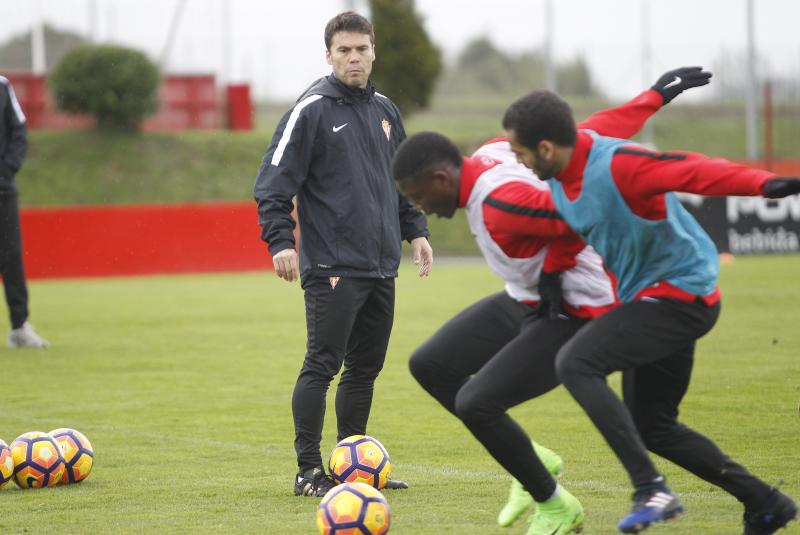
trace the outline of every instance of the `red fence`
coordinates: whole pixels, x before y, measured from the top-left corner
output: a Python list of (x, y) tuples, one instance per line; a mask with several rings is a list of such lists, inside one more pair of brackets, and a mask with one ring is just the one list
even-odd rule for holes
[[(224, 100), (217, 91), (215, 77), (210, 75), (167, 75), (163, 77), (159, 93), (160, 106), (158, 112), (144, 121), (141, 127), (147, 131), (198, 129), (215, 129), (223, 127), (229, 121), (233, 130), (252, 130), (252, 107), (248, 86), (244, 84), (234, 86), (226, 92), (236, 97), (223, 108)], [(57, 110), (46, 85), (46, 77), (28, 72), (14, 71), (3, 73), (11, 82), (31, 129), (54, 129), (58, 130), (91, 127), (95, 123), (91, 116), (66, 114)], [(230, 116), (230, 121), (224, 120), (226, 115)]]
[(77, 277), (169, 273), (235, 271), (267, 269), (273, 266), (266, 246), (260, 239), (255, 202), (238, 203), (205, 203), (174, 205), (141, 205), (52, 208), (28, 208), (21, 210), (21, 218), (26, 274), (31, 278)]

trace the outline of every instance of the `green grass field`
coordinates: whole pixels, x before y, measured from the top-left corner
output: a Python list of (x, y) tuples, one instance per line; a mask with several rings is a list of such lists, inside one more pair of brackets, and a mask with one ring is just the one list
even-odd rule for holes
[[(33, 322), (53, 346), (46, 351), (0, 349), (0, 437), (9, 442), (22, 432), (71, 426), (87, 434), (97, 452), (94, 471), (84, 483), (52, 489), (20, 490), (11, 482), (0, 490), (0, 531), (4, 533), (43, 532), (100, 533), (315, 533), (316, 499), (291, 496), (291, 479), (295, 471), (290, 400), (305, 341), (301, 289), (268, 273), (45, 281), (31, 283)], [(369, 431), (388, 447), (396, 476), (410, 483), (412, 489), (385, 493), (392, 508), (392, 534), (478, 534), (525, 533), (524, 522), (504, 531), (495, 526), (495, 515), (507, 496), (508, 478), (456, 420), (429, 398), (409, 375), (406, 364), (410, 352), (449, 317), (477, 299), (501, 288), (501, 283), (480, 262), (438, 264), (429, 279), (416, 278), (407, 259), (398, 283), (396, 320), (386, 366), (378, 382)], [(724, 450), (772, 484), (783, 478), (785, 491), (800, 499), (798, 460), (800, 374), (798, 318), (800, 314), (800, 256), (743, 258), (722, 267), (723, 314), (716, 328), (699, 345), (693, 384), (682, 408), (683, 421), (711, 435)], [(629, 505), (629, 488), (622, 469), (585, 416), (562, 388), (513, 410), (514, 414), (533, 437), (561, 453), (567, 465), (562, 481), (583, 501), (587, 514), (585, 534), (611, 534)], [(673, 488), (682, 495), (689, 513), (678, 522), (653, 528), (648, 534), (740, 534), (741, 510), (735, 499), (669, 464), (660, 463)], [(323, 446), (325, 456), (336, 440), (331, 396)], [(800, 532), (794, 525), (785, 534)]]

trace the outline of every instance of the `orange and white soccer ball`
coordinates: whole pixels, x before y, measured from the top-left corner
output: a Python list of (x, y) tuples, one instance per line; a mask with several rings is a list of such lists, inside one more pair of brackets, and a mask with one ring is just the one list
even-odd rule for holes
[(338, 485), (333, 488), (325, 495), (317, 509), (316, 520), (320, 535), (383, 535), (388, 533), (390, 525), (390, 511), (388, 503), (379, 490), (365, 483), (354, 482)]
[(75, 429), (67, 428), (59, 428), (49, 432), (49, 435), (54, 439), (61, 449), (61, 452), (65, 462), (65, 470), (60, 481), (63, 484), (80, 482), (86, 478), (92, 470), (94, 458), (94, 451), (90, 442), (84, 435)]
[(391, 465), (389, 456), (385, 448), (379, 441), (372, 437), (364, 435), (353, 435), (342, 440), (334, 448), (329, 458), (329, 471), (332, 477), (339, 483), (352, 482), (366, 483), (377, 489), (381, 489), (385, 487), (391, 475)]
[(22, 434), (16, 438), (10, 446), (14, 467), (14, 479), (18, 486), (25, 488), (32, 488), (51, 487), (57, 485), (61, 479), (66, 469), (61, 449), (53, 438), (46, 433), (35, 431)]
[(13, 478), (14, 468), (13, 458), (9, 446), (0, 438), (0, 487), (1, 487)]

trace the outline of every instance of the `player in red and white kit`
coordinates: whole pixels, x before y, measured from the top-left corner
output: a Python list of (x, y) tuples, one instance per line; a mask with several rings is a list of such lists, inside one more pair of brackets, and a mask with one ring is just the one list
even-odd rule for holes
[[(620, 306), (583, 328), (560, 350), (556, 360), (557, 376), (598, 428), (627, 471), (634, 488), (632, 511), (617, 524), (620, 532), (637, 534), (652, 524), (674, 518), (684, 510), (680, 498), (672, 492), (646, 451), (655, 453), (730, 493), (744, 505), (744, 535), (771, 535), (796, 518), (799, 509), (792, 499), (758, 478), (721, 451), (710, 439), (678, 421), (680, 403), (689, 388), (696, 341), (713, 327), (720, 312), (720, 295), (717, 287), (718, 253), (712, 241), (675, 197), (674, 190), (705, 195), (744, 195), (777, 198), (800, 193), (800, 177), (784, 177), (693, 152), (653, 152), (625, 138), (635, 133), (605, 120), (617, 110), (597, 114), (576, 126), (568, 104), (550, 91), (535, 91), (511, 104), (502, 121), (516, 158), (550, 183), (552, 198), (564, 220), (603, 256), (605, 264), (615, 277)], [(666, 73), (640, 98), (653, 102), (652, 112), (687, 88), (707, 84), (711, 74), (698, 67), (687, 67)], [(622, 370), (623, 403), (606, 382), (606, 375)]]
[(603, 268), (602, 259), (567, 227), (553, 206), (548, 186), (525, 167), (517, 163), (505, 138), (494, 139), (481, 147), (472, 157), (464, 158), (453, 143), (442, 135), (424, 131), (407, 139), (397, 150), (392, 168), (400, 190), (423, 211), (450, 218), (458, 207), (466, 210), (470, 228), (490, 268), (505, 281), (505, 289), (474, 304), (451, 319), (413, 353), (409, 369), (420, 384), (449, 411), (457, 416), (500, 464), (515, 478), (509, 505), (497, 521), (508, 526), (536, 500), (538, 504), (532, 526), (537, 526), (535, 533), (569, 533), (583, 524), (583, 510), (578, 500), (557, 484), (552, 474), (560, 472), (561, 460), (552, 452), (533, 443), (522, 428), (506, 413), (509, 408), (548, 392), (559, 385), (553, 361), (560, 347), (589, 320), (615, 306), (614, 286)]
[[(393, 158), (393, 174), (402, 193), (427, 213), (450, 218), (458, 208), (465, 209), (472, 232), (490, 268), (505, 281), (505, 291), (484, 298), (455, 316), (414, 352), (410, 360), (411, 372), (421, 385), (449, 411), (457, 416), (498, 462), (515, 478), (511, 499), (497, 521), (508, 526), (533, 500), (538, 504), (528, 534), (564, 534), (579, 529), (584, 515), (578, 501), (556, 483), (551, 474), (561, 464), (552, 462), (553, 453), (534, 445), (519, 425), (506, 413), (509, 408), (545, 393), (559, 385), (554, 362), (559, 348), (592, 319), (600, 316), (616, 305), (615, 288), (598, 254), (571, 231), (556, 210), (548, 186), (525, 167), (518, 164), (506, 138), (497, 138), (485, 144), (471, 157), (463, 158), (455, 145), (444, 136), (427, 131), (407, 138)], [(596, 127), (632, 136), (662, 104), (662, 97), (651, 89), (624, 105), (591, 117)], [(530, 493), (526, 503), (519, 495)]]

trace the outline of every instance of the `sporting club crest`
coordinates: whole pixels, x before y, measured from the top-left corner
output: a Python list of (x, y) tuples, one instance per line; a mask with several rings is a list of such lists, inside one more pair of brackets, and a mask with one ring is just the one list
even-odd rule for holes
[(384, 132), (388, 141), (389, 139), (390, 141), (391, 124), (387, 119), (383, 119), (381, 125)]

